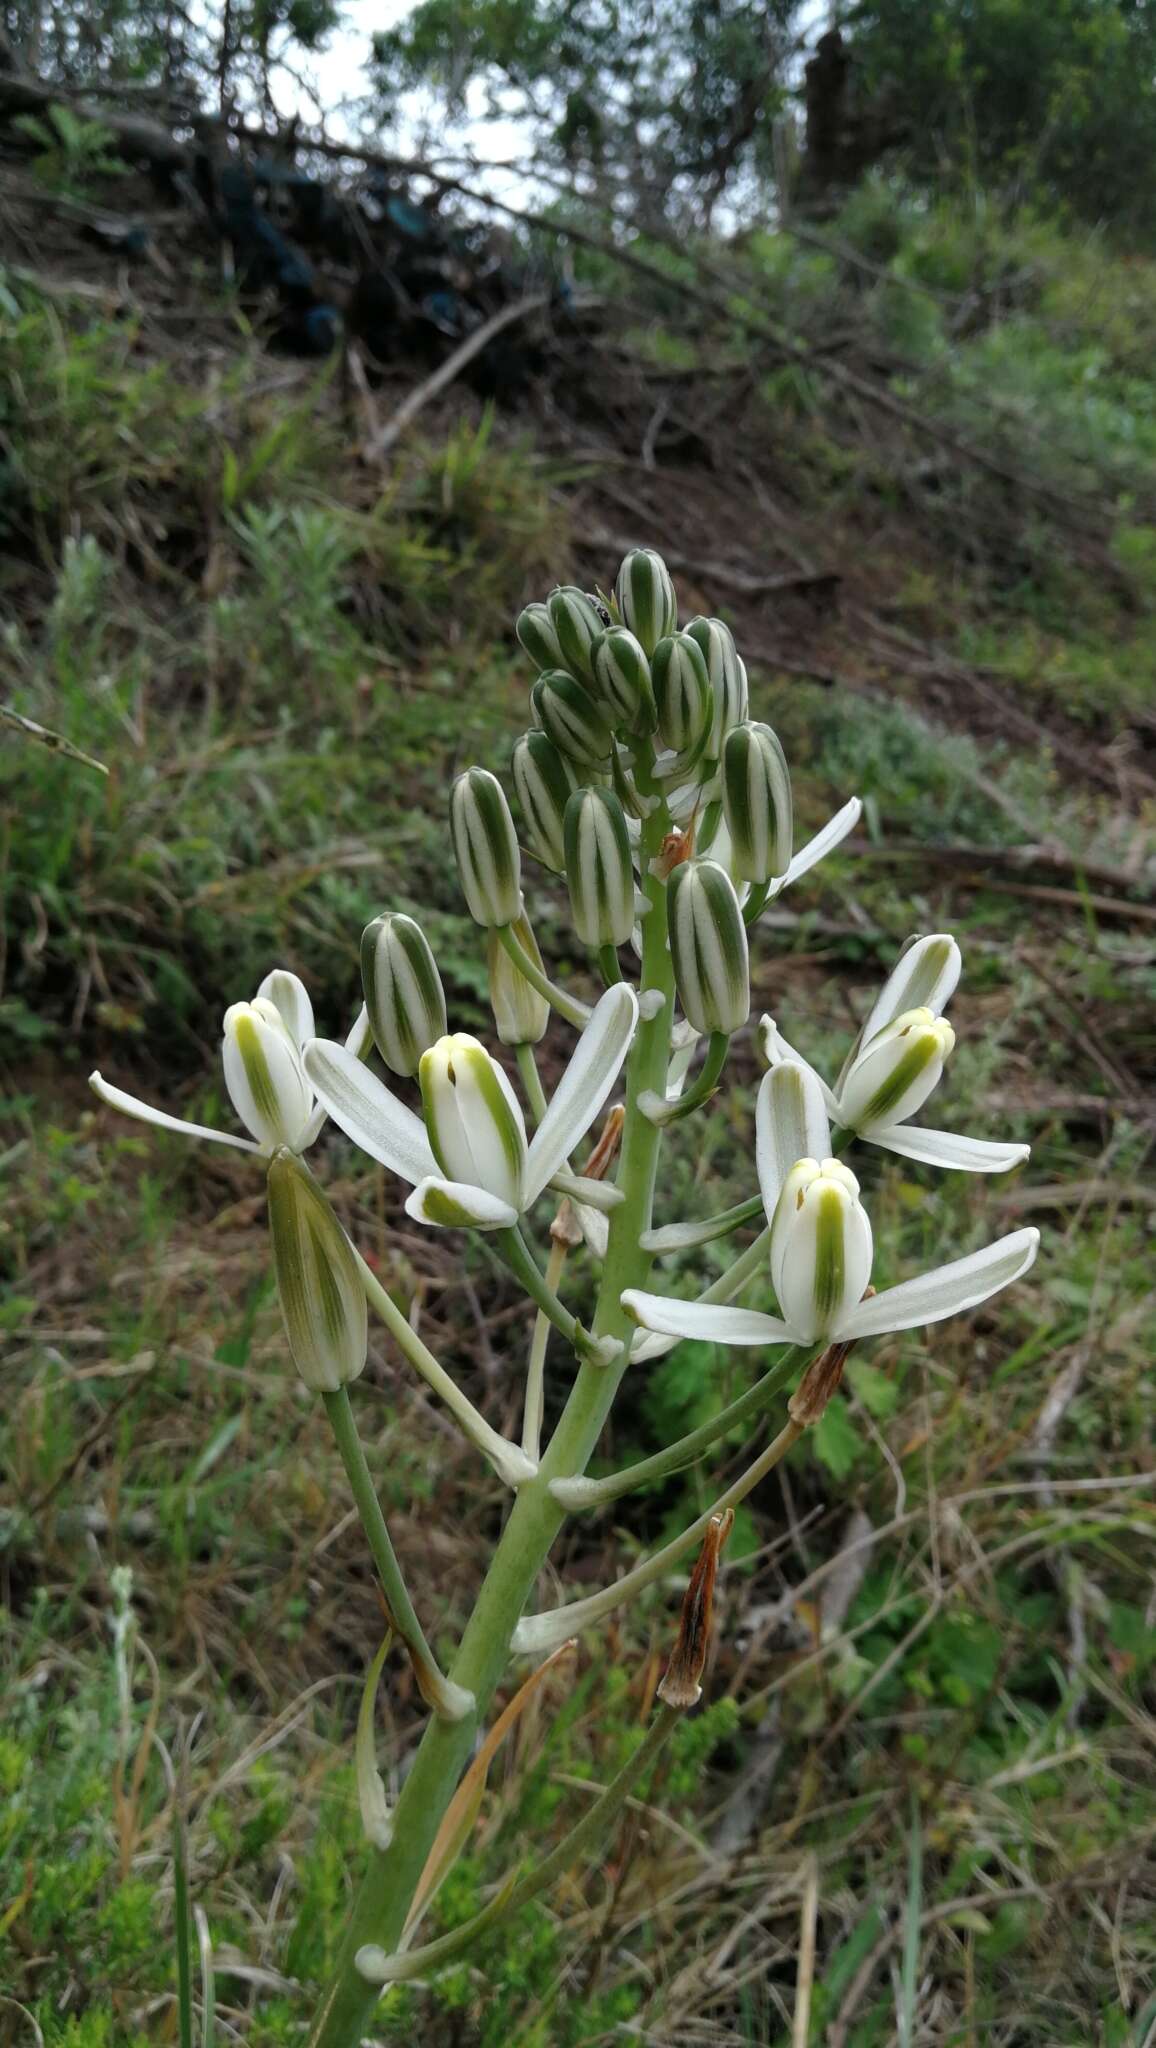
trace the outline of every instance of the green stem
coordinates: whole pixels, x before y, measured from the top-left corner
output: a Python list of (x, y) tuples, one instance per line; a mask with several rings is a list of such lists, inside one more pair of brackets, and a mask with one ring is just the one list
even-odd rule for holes
[(763, 1212), (762, 1194), (758, 1194), (702, 1222), (671, 1225), (652, 1230), (646, 1235), (646, 1248), (656, 1254), (678, 1250), (693, 1249), (727, 1235)]
[(515, 1059), (535, 1124), (540, 1124), (546, 1113), (547, 1104), (532, 1045), (528, 1043), (519, 1043), (515, 1048)]
[(768, 901), (771, 886), (769, 882), (753, 886), (743, 909), (744, 922), (749, 926), (757, 921)]
[[(522, 1446), (527, 1456), (537, 1464), (541, 1455), (541, 1432), (544, 1407), (544, 1373), (549, 1334), (551, 1323), (540, 1309), (535, 1321), (528, 1363), (523, 1416)], [(567, 1244), (553, 1240), (545, 1278), (546, 1285), (556, 1292), (563, 1275), (567, 1254)]]
[(646, 1098), (646, 1112), (657, 1125), (666, 1126), (690, 1115), (705, 1103), (716, 1090), (726, 1059), (730, 1035), (723, 1032), (711, 1032), (705, 1058), (696, 1080), (681, 1096), (670, 1102), (664, 1093)]
[(590, 1014), (588, 1006), (573, 998), (546, 976), (520, 944), (511, 926), (505, 926), (498, 929), (499, 942), (524, 979), (565, 1019), (579, 1030), (584, 1029)]
[(378, 1575), (390, 1620), (409, 1651), (422, 1694), (435, 1713), (449, 1721), (458, 1721), (472, 1712), (473, 1698), (460, 1688), (449, 1684), (439, 1667), (418, 1620), (390, 1538), (359, 1435), (347, 1386), (321, 1394)]
[(613, 946), (606, 945), (598, 949), (598, 964), (605, 986), (609, 988), (624, 979), (617, 951)]
[(552, 1286), (540, 1270), (533, 1254), (518, 1228), (514, 1227), (494, 1233), (493, 1241), (526, 1293), (553, 1327), (582, 1355), (590, 1350), (590, 1335), (558, 1298)]
[[(519, 1489), (452, 1667), (451, 1679), (475, 1695), (478, 1719), (483, 1718), (509, 1658), (510, 1639), (565, 1517), (549, 1490), (550, 1479), (581, 1474), (593, 1453), (628, 1362), (625, 1350), (609, 1367), (583, 1363), (536, 1477)], [(473, 1718), (453, 1726), (431, 1719), (398, 1800), (393, 1840), (387, 1849), (372, 1852), (311, 2037), (311, 2048), (356, 2048), (377, 2003), (378, 1989), (367, 1984), (356, 1969), (356, 1953), (367, 1944), (394, 1951), (442, 1817), (473, 1746), (477, 1723)], [(648, 870), (671, 826), (667, 807), (660, 803), (643, 826), (641, 863), (648, 908), (642, 917), (642, 990), (655, 990), (664, 999), (654, 1015), (641, 1019), (629, 1057), (626, 1078), (627, 1111), (617, 1179), (624, 1198), (610, 1217), (608, 1245), (593, 1325), (595, 1334), (627, 1342), (633, 1329), (619, 1302), (624, 1289), (646, 1285), (651, 1261), (639, 1242), (651, 1221), (661, 1133), (637, 1108), (641, 1092), (663, 1087), (670, 1050), (673, 974), (667, 939), (666, 888)]]

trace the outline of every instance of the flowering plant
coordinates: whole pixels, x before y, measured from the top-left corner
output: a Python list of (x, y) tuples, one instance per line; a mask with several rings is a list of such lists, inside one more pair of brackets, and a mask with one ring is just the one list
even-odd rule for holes
[[(525, 909), (520, 837), (501, 781), (478, 766), (459, 775), (449, 796), (449, 832), (467, 909), (484, 934), (495, 1028), (520, 1081), (475, 1037), (450, 1029), (439, 969), (418, 922), (397, 912), (375, 919), (361, 938), (364, 1007), (344, 1041), (317, 1036), (310, 997), (295, 975), (279, 969), (224, 1017), (225, 1087), (247, 1137), (183, 1122), (92, 1076), (93, 1088), (110, 1106), (193, 1138), (241, 1146), (265, 1162), (273, 1261), (291, 1356), (331, 1420), (398, 1644), (411, 1661), (432, 1718), (395, 1807), (389, 1807), (373, 1757), (373, 1703), (386, 1645), (369, 1672), (355, 1750), (369, 1865), (312, 2038), (318, 2048), (354, 2048), (385, 1985), (436, 1969), (598, 1841), (699, 1689), (714, 1576), (732, 1511), (823, 1412), (852, 1344), (971, 1309), (1028, 1272), (1039, 1235), (1029, 1228), (877, 1294), (872, 1287), (874, 1236), (857, 1175), (841, 1154), (862, 1141), (937, 1167), (1004, 1172), (1028, 1149), (912, 1124), (942, 1078), (955, 1036), (943, 1013), (961, 974), (960, 948), (946, 933), (913, 939), (888, 975), (832, 1088), (765, 1017), (758, 1032), (767, 1065), (752, 1111), (758, 1195), (699, 1221), (654, 1218), (663, 1135), (709, 1102), (750, 1011), (748, 939), (766, 905), (847, 836), (860, 815), (855, 797), (796, 851), (790, 771), (777, 734), (749, 716), (747, 672), (724, 622), (697, 617), (679, 629), (674, 585), (659, 555), (641, 548), (626, 556), (609, 600), (564, 586), (520, 615), (517, 637), (539, 674), (529, 693), (534, 724), (513, 746), (512, 773), (526, 854), (565, 882), (575, 935), (604, 989), (593, 1006), (549, 978)], [(646, 1740), (556, 1849), (462, 1928), (415, 1947), (416, 1923), (467, 1833), (472, 1806), (462, 1775), (511, 1655), (551, 1653), (700, 1547), (675, 1654)], [(519, 1442), (495, 1432), (428, 1348), (346, 1235), (303, 1157), (328, 1120), (407, 1186), (406, 1212), (429, 1229), (485, 1231), (536, 1309)], [(361, 1446), (349, 1389), (365, 1368), (370, 1306), (513, 1495), (510, 1511), (450, 1670), (438, 1666), (408, 1592)], [(526, 1613), (538, 1575), (566, 1518), (683, 1467), (794, 1382), (782, 1429), (702, 1517), (608, 1588), (547, 1612)], [(701, 1428), (618, 1474), (585, 1476), (622, 1378), (685, 1337), (772, 1353), (757, 1383)], [(698, 1297), (675, 1296), (663, 1282), (661, 1258), (730, 1235), (754, 1220), (757, 1237)], [(600, 1272), (588, 1328), (565, 1302), (567, 1251), (584, 1240)], [(547, 1103), (534, 1056), (554, 1011), (576, 1036), (568, 1065)], [(546, 1363), (568, 1389), (559, 1421), (542, 1443)], [(769, 1277), (779, 1313), (746, 1309), (737, 1298), (758, 1273)], [(589, 1159), (575, 1166), (581, 1144), (619, 1090)], [(546, 1262), (532, 1236), (552, 1206)]]

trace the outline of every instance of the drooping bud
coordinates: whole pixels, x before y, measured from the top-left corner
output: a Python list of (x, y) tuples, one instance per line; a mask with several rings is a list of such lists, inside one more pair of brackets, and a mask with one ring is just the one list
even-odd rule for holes
[(514, 921), (521, 912), (520, 856), (514, 825), (502, 786), (491, 772), (474, 766), (457, 777), (452, 787), (450, 806), (451, 835), (454, 853), (469, 912), (476, 923), (487, 928), (504, 926)]
[(612, 792), (598, 786), (576, 791), (569, 801), (565, 818), (565, 868), (576, 935), (584, 945), (593, 948), (624, 945), (629, 940), (635, 923), (634, 878), (628, 830), (623, 808)]
[(512, 757), (513, 779), (531, 847), (543, 864), (560, 873), (564, 865), (563, 820), (569, 797), (577, 786), (577, 775), (570, 761), (544, 730), (535, 729), (525, 734), (516, 742)]
[(315, 1103), (295, 1045), (283, 1017), (273, 1000), (259, 996), (251, 1003), (235, 1003), (225, 1012), (222, 1057), (226, 1089), (240, 1120), (261, 1147), (270, 1152), (280, 1146), (300, 1149)]
[(306, 1386), (316, 1393), (334, 1393), (362, 1374), (367, 1357), (367, 1314), (365, 1294), (353, 1249), (326, 1199), (302, 1161), (288, 1149), (279, 1149), (271, 1159), (268, 1176), (268, 1208), (275, 1276), (287, 1338), (295, 1366)]
[(873, 1252), (872, 1227), (859, 1199), (859, 1184), (854, 1174), (837, 1159), (829, 1158), (820, 1163), (811, 1158), (798, 1161), (785, 1180), (771, 1225), (770, 1262), (772, 1279), (784, 1319), (807, 1342), (823, 1337), (840, 1326), (861, 1300), (870, 1279)]
[(515, 631), (520, 644), (540, 671), (565, 665), (561, 646), (546, 603), (535, 602), (526, 607), (520, 614), (516, 622)]
[(689, 622), (686, 631), (703, 653), (711, 688), (713, 712), (711, 733), (706, 751), (711, 759), (720, 760), (726, 735), (748, 716), (749, 692), (746, 668), (738, 654), (730, 629), (722, 620), (699, 616)]
[(594, 643), (605, 629), (607, 622), (593, 600), (577, 586), (559, 586), (549, 595), (548, 614), (561, 651), (561, 665), (580, 680), (588, 680), (592, 677), (591, 652)]
[(409, 1077), (416, 1074), (421, 1055), (447, 1031), (447, 1017), (444, 993), (435, 960), (421, 927), (403, 913), (388, 913), (368, 923), (362, 934), (360, 954), (363, 989), (374, 1041), (384, 1062), (396, 1076)]
[(840, 1118), (846, 1128), (866, 1134), (905, 1121), (919, 1110), (937, 1085), (956, 1040), (951, 1024), (924, 1006), (900, 1015), (866, 1044), (850, 1067), (839, 1092)]
[(711, 714), (711, 692), (705, 659), (697, 643), (684, 632), (661, 639), (654, 649), (651, 667), (659, 737), (664, 747), (680, 754), (700, 743)]
[[(550, 1004), (523, 976), (504, 948), (496, 931), (487, 934), (487, 960), (490, 1000), (499, 1037), (505, 1045), (536, 1044), (545, 1036), (550, 1017)], [(544, 964), (529, 918), (524, 915), (513, 922), (511, 930), (522, 949), (540, 970)]]
[(652, 655), (659, 641), (675, 632), (677, 625), (677, 601), (671, 577), (662, 557), (651, 549), (638, 548), (630, 551), (623, 560), (615, 584), (615, 596), (621, 621), (635, 636), (648, 656)]
[(563, 754), (583, 768), (603, 763), (611, 752), (612, 732), (605, 711), (584, 686), (565, 670), (552, 670), (539, 677), (531, 692), (531, 705), (538, 723)]
[(478, 1041), (465, 1033), (446, 1036), (421, 1057), (419, 1077), (428, 1138), (439, 1166), (448, 1181), (484, 1190), (517, 1211), (521, 1209), (527, 1142), (522, 1111), (503, 1071)]
[(723, 868), (711, 861), (698, 859), (674, 868), (669, 887), (670, 940), (677, 990), (688, 1022), (700, 1033), (734, 1032), (746, 1024), (750, 1008), (749, 963), (746, 930), (735, 887)]
[(762, 723), (746, 722), (736, 725), (725, 737), (722, 755), (722, 804), (730, 844), (728, 866), (737, 878), (761, 885), (787, 872), (793, 848), (793, 811), (791, 781), (783, 748), (772, 728)]
[(632, 733), (645, 734), (655, 730), (656, 716), (649, 664), (640, 642), (627, 628), (615, 627), (602, 634), (593, 649), (593, 675), (601, 698), (610, 708), (615, 724)]

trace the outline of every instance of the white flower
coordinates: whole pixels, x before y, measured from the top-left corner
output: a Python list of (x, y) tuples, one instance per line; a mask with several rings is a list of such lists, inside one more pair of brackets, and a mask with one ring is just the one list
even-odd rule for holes
[[(324, 1123), (325, 1111), (319, 1107), (303, 1066), (301, 1051), (314, 1032), (313, 1010), (307, 991), (297, 975), (278, 968), (265, 977), (253, 1002), (234, 1004), (226, 1011), (223, 1026), (222, 1059), (226, 1088), (236, 1113), (250, 1135), (246, 1137), (195, 1124), (164, 1112), (108, 1083), (98, 1071), (88, 1077), (93, 1090), (108, 1105), (138, 1119), (164, 1129), (269, 1156), (282, 1146), (300, 1154), (314, 1141)], [(367, 1039), (367, 1016), (363, 1008), (346, 1042), (352, 1058)]]
[(357, 1145), (413, 1185), (406, 1212), (429, 1225), (510, 1228), (548, 1186), (602, 1210), (622, 1199), (614, 1187), (567, 1173), (563, 1163), (602, 1108), (614, 1084), (634, 1032), (638, 998), (626, 983), (609, 988), (593, 1011), (552, 1100), (533, 1137), (528, 1142), (521, 1108), (502, 1069), (479, 1042), (465, 1034), (448, 1035), (424, 1055), (420, 1071), (425, 1121), (393, 1096), (345, 1047), (315, 1038), (305, 1049), (304, 1068), (325, 1110)]
[[(949, 934), (932, 934), (913, 941), (900, 957), (851, 1048), (834, 1090), (815, 1074), (832, 1122), (873, 1144), (915, 1161), (973, 1172), (1004, 1172), (1028, 1157), (1030, 1146), (977, 1139), (963, 1134), (911, 1126), (907, 1120), (919, 1111), (937, 1085), (955, 1042), (955, 1033), (941, 1015), (958, 982), (962, 963), (958, 945)], [(807, 1065), (781, 1035), (772, 1019), (764, 1016), (759, 1027), (763, 1051), (773, 1070), (784, 1061)]]
[(644, 1329), (662, 1336), (698, 1339), (739, 1346), (844, 1341), (926, 1325), (975, 1306), (1022, 1276), (1035, 1260), (1040, 1235), (1034, 1228), (1016, 1231), (980, 1251), (866, 1299), (873, 1257), (872, 1232), (853, 1173), (831, 1156), (826, 1110), (817, 1076), (799, 1061), (783, 1060), (765, 1076), (759, 1091), (756, 1122), (756, 1155), (763, 1205), (771, 1226), (770, 1267), (781, 1316), (700, 1301), (684, 1303), (634, 1289), (622, 1293), (622, 1306)]

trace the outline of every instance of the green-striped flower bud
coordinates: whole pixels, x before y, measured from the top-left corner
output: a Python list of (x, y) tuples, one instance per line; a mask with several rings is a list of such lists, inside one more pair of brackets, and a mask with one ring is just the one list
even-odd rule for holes
[(613, 793), (598, 786), (575, 791), (565, 815), (566, 874), (576, 935), (583, 944), (592, 948), (623, 945), (629, 940), (635, 923), (635, 886), (628, 830), (623, 808)]
[(653, 731), (657, 722), (648, 659), (638, 639), (625, 627), (615, 627), (601, 635), (593, 648), (593, 673), (601, 699), (610, 708), (615, 724), (632, 733), (645, 734)]
[[(497, 932), (487, 934), (487, 960), (490, 1000), (499, 1037), (505, 1045), (536, 1044), (545, 1036), (550, 1017), (550, 1004), (525, 978), (507, 953)], [(542, 957), (529, 919), (524, 915), (513, 922), (511, 929), (522, 949), (540, 970), (543, 966)]]
[(711, 694), (706, 662), (698, 644), (686, 632), (660, 639), (653, 652), (651, 670), (659, 736), (664, 747), (680, 753), (698, 745), (711, 714)]
[(588, 681), (592, 676), (591, 649), (604, 630), (607, 622), (593, 599), (576, 586), (560, 586), (550, 593), (547, 605), (549, 618), (561, 651), (561, 665), (581, 680)]
[(653, 654), (659, 642), (677, 631), (677, 601), (671, 577), (662, 557), (651, 549), (639, 548), (630, 551), (623, 560), (615, 584), (615, 596), (621, 621), (637, 638), (648, 656)]
[(738, 654), (730, 629), (721, 619), (698, 616), (685, 629), (703, 652), (711, 687), (713, 708), (712, 727), (706, 752), (712, 760), (720, 760), (727, 733), (748, 717), (749, 693), (746, 668)]
[(362, 1374), (367, 1357), (367, 1315), (365, 1294), (354, 1251), (326, 1198), (301, 1160), (286, 1148), (273, 1154), (268, 1171), (268, 1208), (275, 1276), (287, 1338), (294, 1363), (305, 1385), (317, 1393), (335, 1392)]
[(711, 860), (686, 861), (674, 869), (669, 885), (670, 939), (676, 986), (688, 1022), (700, 1033), (733, 1032), (745, 1025), (750, 1009), (749, 964), (746, 930), (735, 887), (724, 869)]
[(748, 721), (735, 726), (725, 737), (722, 756), (722, 808), (731, 844), (730, 871), (743, 880), (761, 885), (785, 873), (790, 863), (793, 841), (793, 814), (791, 780), (783, 749), (775, 732), (766, 724)]
[(515, 629), (518, 640), (540, 672), (564, 665), (562, 649), (546, 603), (535, 602), (524, 608), (517, 619)]
[(603, 763), (611, 752), (612, 732), (605, 712), (585, 687), (565, 670), (553, 670), (538, 678), (531, 691), (531, 706), (539, 725), (567, 757), (583, 768)]
[(443, 988), (433, 954), (419, 924), (402, 913), (388, 913), (370, 922), (363, 931), (360, 950), (363, 990), (374, 1041), (386, 1065), (399, 1077), (414, 1076), (423, 1052), (447, 1032), (447, 1015)]
[(520, 857), (514, 825), (502, 786), (491, 772), (474, 766), (457, 777), (451, 790), (450, 819), (453, 849), (470, 916), (485, 928), (502, 927), (514, 921), (521, 912)]
[(523, 735), (515, 744), (512, 757), (513, 778), (530, 845), (544, 865), (560, 873), (564, 866), (563, 822), (567, 803), (577, 784), (576, 770), (545, 731), (535, 729)]

